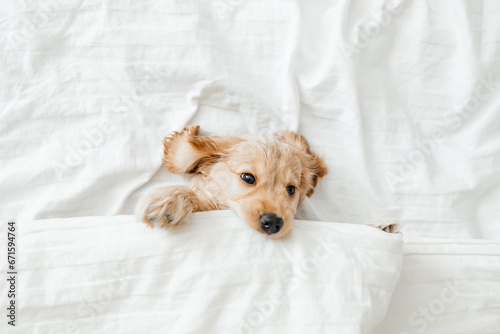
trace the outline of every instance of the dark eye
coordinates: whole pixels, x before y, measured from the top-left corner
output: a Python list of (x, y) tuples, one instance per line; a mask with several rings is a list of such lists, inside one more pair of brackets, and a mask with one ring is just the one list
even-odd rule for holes
[(252, 174), (248, 173), (242, 173), (240, 176), (242, 180), (246, 183), (251, 184), (255, 184), (255, 178)]
[(295, 192), (295, 187), (293, 186), (288, 186), (286, 189), (289, 195), (293, 195)]

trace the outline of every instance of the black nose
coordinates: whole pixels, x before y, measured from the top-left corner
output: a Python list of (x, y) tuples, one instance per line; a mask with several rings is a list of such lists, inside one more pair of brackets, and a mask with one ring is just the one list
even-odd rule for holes
[(262, 229), (268, 234), (274, 234), (278, 233), (283, 225), (283, 218), (279, 217), (274, 214), (261, 214), (259, 218), (259, 220), (261, 224)]

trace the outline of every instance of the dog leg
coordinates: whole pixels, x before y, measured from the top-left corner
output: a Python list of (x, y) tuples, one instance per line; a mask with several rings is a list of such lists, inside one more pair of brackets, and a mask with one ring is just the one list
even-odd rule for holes
[(157, 226), (163, 228), (169, 228), (177, 225), (190, 216), (192, 212), (198, 211), (199, 207), (199, 201), (196, 195), (191, 188), (184, 186), (169, 186), (155, 189), (152, 193), (146, 196), (139, 208), (137, 215), (140, 220), (152, 227)]
[(399, 220), (395, 218), (386, 218), (375, 221), (371, 224), (368, 224), (368, 226), (372, 226), (381, 230), (388, 233), (398, 233), (400, 230), (402, 226)]

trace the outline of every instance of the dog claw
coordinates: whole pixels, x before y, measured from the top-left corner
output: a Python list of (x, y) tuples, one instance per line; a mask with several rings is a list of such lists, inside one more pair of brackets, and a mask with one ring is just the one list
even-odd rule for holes
[(384, 227), (378, 227), (383, 231), (389, 233), (395, 233), (399, 232), (400, 228), (401, 228), (399, 224), (390, 224)]
[(399, 220), (394, 218), (390, 218), (388, 219), (383, 219), (375, 222), (369, 225), (388, 233), (397, 233), (401, 231), (402, 225), (399, 221)]

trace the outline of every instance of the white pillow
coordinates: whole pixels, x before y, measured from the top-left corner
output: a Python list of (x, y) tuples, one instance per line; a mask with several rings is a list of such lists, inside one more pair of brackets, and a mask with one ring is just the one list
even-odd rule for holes
[(390, 234), (366, 226), (304, 221), (296, 221), (289, 237), (282, 240), (270, 240), (250, 229), (231, 211), (195, 213), (188, 223), (174, 230), (149, 229), (131, 216), (103, 217), (89, 217), (36, 221), (22, 225), (19, 237), (20, 242), (19, 317), (18, 328), (28, 332), (62, 333), (79, 331), (83, 333), (262, 333), (347, 333), (351, 334), (368, 333), (383, 319), (400, 272), (402, 259), (402, 239), (400, 235)]

